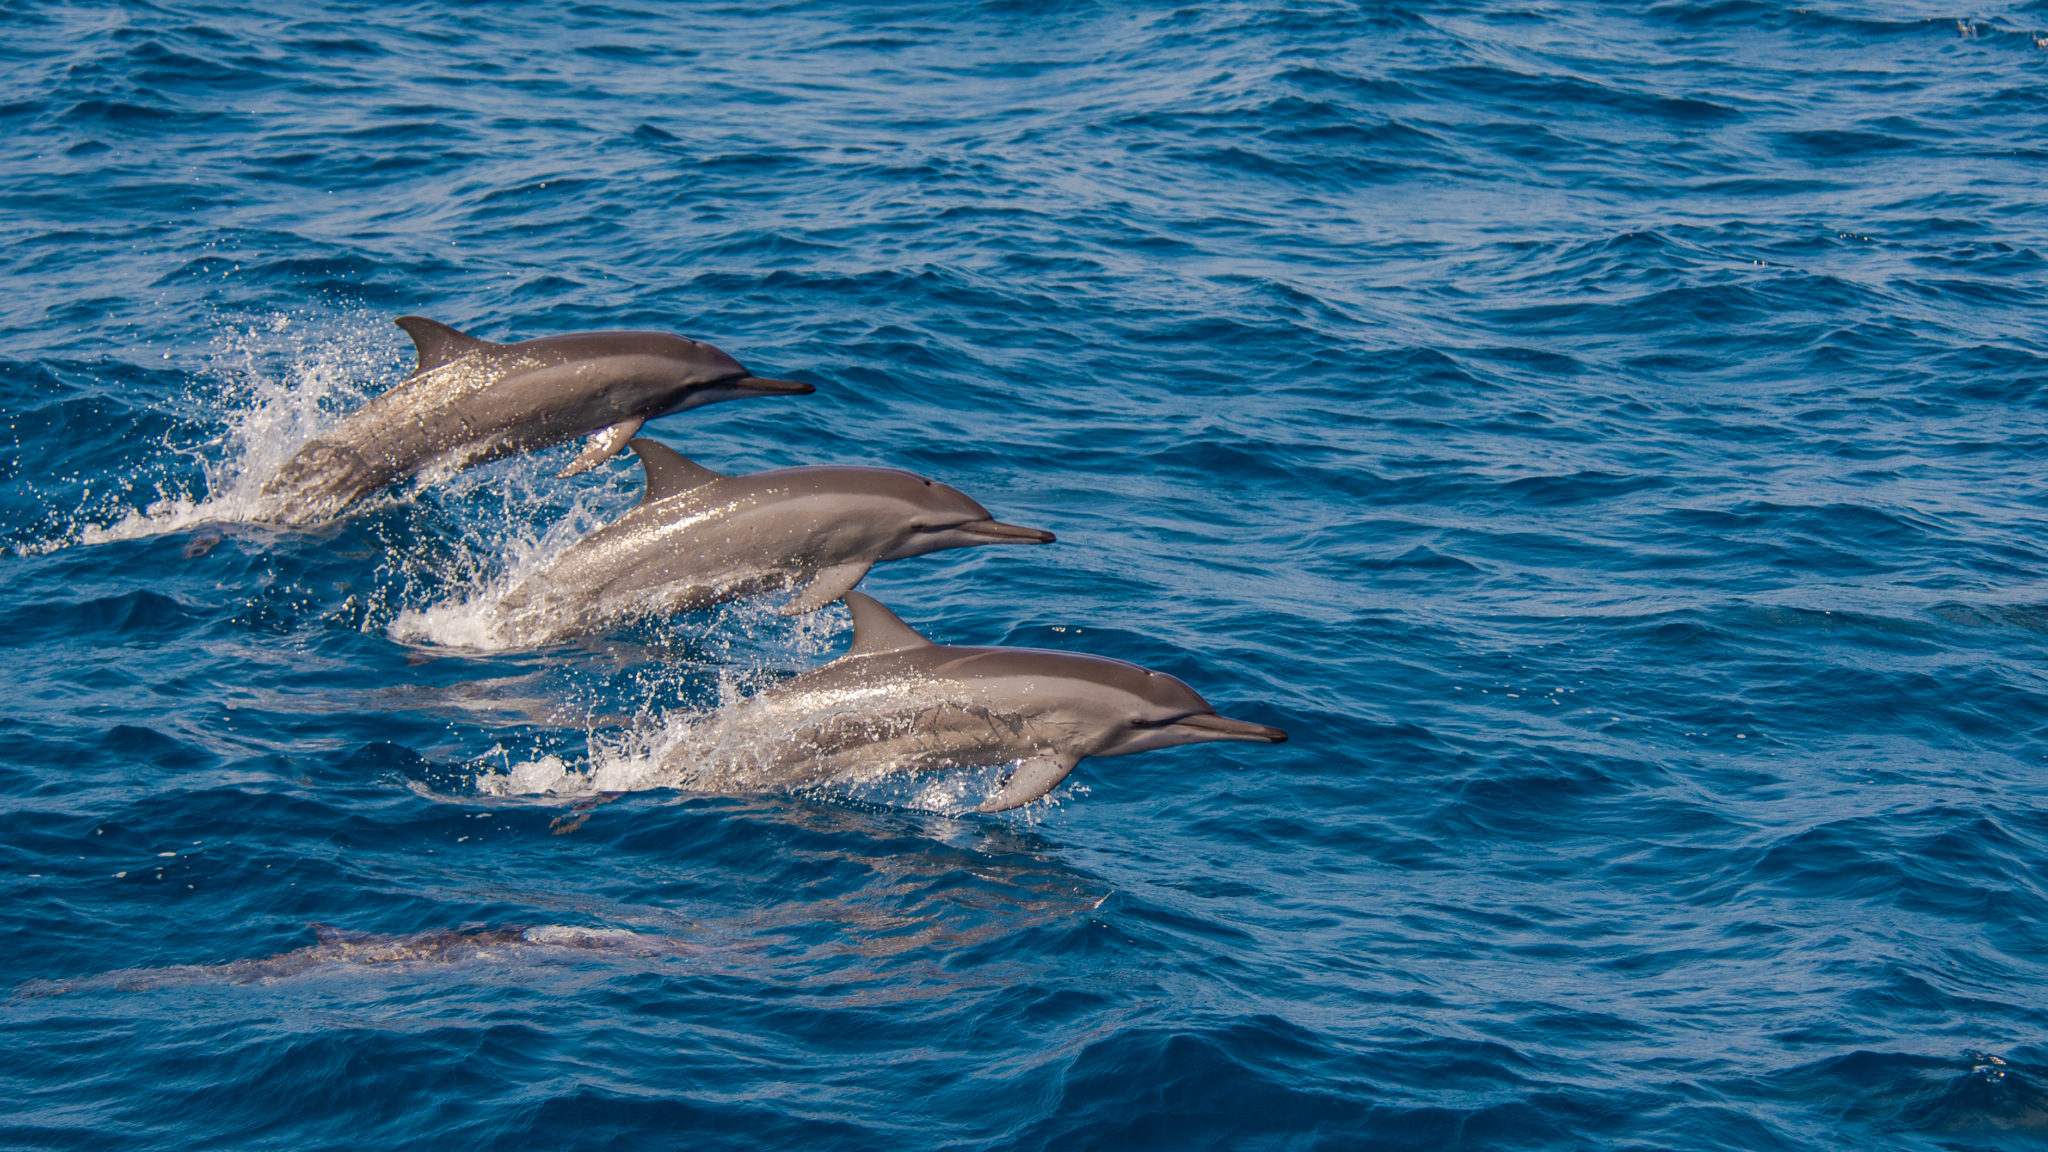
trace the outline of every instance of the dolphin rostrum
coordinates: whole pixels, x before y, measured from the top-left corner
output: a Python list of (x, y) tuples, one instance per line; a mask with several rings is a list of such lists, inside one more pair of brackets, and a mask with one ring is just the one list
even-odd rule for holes
[(559, 444), (591, 433), (602, 432), (561, 474), (571, 476), (607, 459), (623, 447), (647, 420), (723, 400), (812, 393), (810, 384), (756, 377), (718, 348), (665, 333), (624, 331), (561, 335), (505, 344), (479, 339), (423, 317), (405, 316), (396, 321), (416, 342), (419, 364), (404, 380), (329, 431), (306, 444), (263, 489), (278, 522), (301, 525), (330, 518), (371, 491), (439, 464), (465, 467)]
[[(874, 779), (894, 773), (1016, 764), (997, 792), (976, 809), (985, 813), (1009, 810), (1039, 799), (1060, 783), (1083, 757), (1121, 755), (1174, 745), (1218, 741), (1284, 742), (1285, 731), (1221, 716), (1190, 687), (1176, 678), (1117, 660), (1063, 652), (1013, 648), (936, 646), (869, 596), (848, 592), (855, 636), (846, 656), (769, 688), (731, 707), (713, 733), (729, 759), (743, 742), (754, 746), (718, 770), (728, 778), (700, 777), (715, 787), (753, 780), (789, 787)], [(739, 731), (773, 735), (757, 743), (732, 740)]]
[(517, 637), (530, 644), (600, 629), (633, 617), (703, 607), (761, 592), (796, 587), (801, 591), (781, 611), (789, 616), (822, 608), (850, 591), (875, 563), (955, 548), (1004, 543), (1050, 544), (1053, 533), (997, 522), (983, 506), (952, 487), (900, 470), (863, 467), (797, 467), (731, 477), (706, 469), (659, 442), (640, 437), (629, 442), (645, 473), (642, 502), (625, 516), (586, 537), (503, 595), (499, 605)]

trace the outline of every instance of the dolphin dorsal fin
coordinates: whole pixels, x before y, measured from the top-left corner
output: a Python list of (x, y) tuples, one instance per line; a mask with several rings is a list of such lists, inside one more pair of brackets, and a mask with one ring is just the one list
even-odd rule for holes
[(641, 462), (645, 477), (645, 489), (641, 503), (646, 503), (690, 490), (723, 478), (721, 474), (697, 464), (666, 445), (648, 438), (634, 438), (627, 443)]
[(869, 595), (855, 591), (848, 591), (843, 598), (852, 615), (854, 638), (846, 657), (863, 656), (933, 646), (931, 641), (920, 634)]
[(468, 335), (444, 324), (418, 316), (402, 316), (394, 322), (407, 332), (415, 343), (418, 355), (418, 363), (413, 375), (419, 375), (434, 370), (481, 348), (492, 346), (492, 342)]

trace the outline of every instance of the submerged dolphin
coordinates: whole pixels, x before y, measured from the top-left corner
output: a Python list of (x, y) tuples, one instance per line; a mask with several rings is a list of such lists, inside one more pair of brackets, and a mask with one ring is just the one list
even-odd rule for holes
[(1221, 717), (1191, 688), (1176, 678), (1113, 659), (1053, 651), (935, 645), (867, 595), (851, 591), (845, 597), (853, 618), (854, 640), (846, 656), (770, 688), (732, 707), (719, 726), (729, 751), (734, 730), (773, 735), (726, 770), (736, 784), (742, 777), (790, 787), (873, 779), (890, 773), (1017, 764), (998, 791), (976, 810), (989, 813), (1015, 808), (1042, 797), (1061, 782), (1083, 757), (1121, 755), (1175, 745), (1216, 741), (1284, 742), (1281, 729)]
[(560, 335), (507, 344), (488, 342), (419, 316), (395, 321), (415, 340), (419, 364), (409, 376), (329, 432), (307, 443), (263, 489), (279, 523), (304, 524), (328, 519), (372, 491), (441, 463), (466, 467), (605, 431), (561, 473), (571, 476), (611, 457), (631, 439), (646, 420), (719, 401), (755, 396), (809, 394), (810, 384), (756, 377), (718, 348), (669, 334), (625, 331)]
[(240, 985), (266, 983), (314, 971), (358, 967), (405, 967), (454, 964), (524, 957), (539, 958), (552, 951), (599, 952), (645, 957), (680, 955), (697, 950), (681, 941), (627, 930), (556, 925), (468, 930), (439, 929), (397, 936), (351, 931), (315, 923), (316, 943), (278, 955), (225, 962), (124, 970), (91, 977), (30, 981), (18, 990), (21, 996), (39, 997), (94, 990), (137, 991), (205, 983)]
[(823, 607), (850, 591), (877, 562), (978, 545), (1053, 542), (1053, 533), (996, 522), (985, 508), (958, 490), (905, 471), (860, 467), (799, 467), (731, 477), (703, 468), (660, 443), (642, 438), (629, 442), (646, 472), (642, 502), (625, 516), (588, 536), (500, 598), (518, 637), (530, 644), (595, 630), (631, 617), (707, 606), (758, 592), (801, 586), (801, 592), (781, 611), (793, 615)]

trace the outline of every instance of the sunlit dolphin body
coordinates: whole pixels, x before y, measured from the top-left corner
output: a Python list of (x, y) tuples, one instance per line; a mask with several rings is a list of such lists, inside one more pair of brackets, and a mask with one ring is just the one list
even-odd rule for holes
[(796, 598), (781, 610), (791, 615), (822, 608), (850, 591), (875, 563), (956, 548), (1005, 543), (1050, 543), (1053, 533), (996, 522), (985, 508), (956, 489), (901, 470), (858, 467), (798, 467), (730, 477), (705, 469), (658, 442), (642, 438), (630, 441), (647, 477), (642, 502), (625, 516), (588, 536), (503, 595), (500, 605), (516, 636), (533, 644), (594, 631), (630, 618), (706, 606), (757, 593), (798, 587)]
[(619, 452), (647, 420), (728, 399), (811, 393), (812, 385), (753, 376), (733, 358), (710, 345), (663, 333), (622, 331), (561, 335), (505, 344), (482, 340), (431, 320), (410, 316), (396, 320), (416, 342), (419, 364), (409, 376), (329, 432), (308, 442), (262, 490), (277, 523), (306, 524), (331, 518), (358, 499), (385, 486), (434, 466), (466, 467), (603, 432), (562, 474), (573, 476)]
[(844, 596), (853, 616), (854, 640), (846, 656), (774, 686), (733, 706), (718, 726), (722, 732), (770, 733), (733, 772), (788, 787), (871, 780), (892, 773), (1017, 764), (997, 793), (977, 808), (984, 812), (1006, 811), (1040, 798), (1062, 782), (1084, 756), (1114, 756), (1183, 744), (1217, 741), (1283, 742), (1287, 734), (1276, 728), (1222, 717), (1187, 685), (1172, 677), (1117, 660), (1050, 650), (936, 646), (867, 595), (855, 591)]

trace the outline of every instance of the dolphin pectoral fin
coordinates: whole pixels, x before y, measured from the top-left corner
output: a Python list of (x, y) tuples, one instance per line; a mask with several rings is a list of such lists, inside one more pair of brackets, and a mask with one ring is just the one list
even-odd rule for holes
[(990, 813), (1010, 810), (1032, 802), (1047, 794), (1070, 774), (1079, 757), (1030, 757), (1019, 763), (998, 792), (976, 808), (977, 812)]
[(632, 417), (598, 433), (582, 452), (557, 474), (557, 478), (567, 478), (581, 473), (609, 459), (620, 451), (636, 436), (644, 422), (644, 417)]
[(832, 566), (821, 570), (794, 600), (779, 610), (781, 614), (792, 616), (815, 611), (848, 595), (872, 567), (868, 561), (857, 561)]

